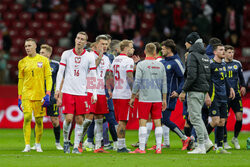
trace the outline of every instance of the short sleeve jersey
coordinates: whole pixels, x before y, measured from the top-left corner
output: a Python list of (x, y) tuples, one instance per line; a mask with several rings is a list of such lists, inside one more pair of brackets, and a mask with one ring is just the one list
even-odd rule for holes
[(65, 66), (65, 76), (63, 85), (62, 90), (63, 93), (65, 93), (73, 95), (77, 95), (86, 96), (87, 80), (87, 75), (90, 69), (91, 70), (95, 70), (96, 68), (95, 61), (94, 57), (90, 55), (90, 53), (85, 50), (79, 55), (76, 54), (75, 49), (71, 49), (63, 52), (60, 64), (61, 65)]
[(22, 99), (25, 100), (42, 100), (42, 99), (45, 95), (45, 79), (47, 76), (51, 76), (51, 70), (48, 58), (45, 57), (38, 54), (35, 54), (37, 55), (33, 57), (27, 56), (19, 61), (18, 65), (19, 75), (18, 73), (18, 78), (22, 78), (23, 80)]
[[(110, 64), (111, 66), (109, 58), (107, 56), (103, 55), (100, 63), (97, 67), (96, 69), (97, 71), (97, 85), (96, 83), (97, 94), (101, 95), (105, 95), (105, 76), (106, 72), (110, 70)], [(95, 59), (96, 60), (98, 58), (99, 54), (95, 51), (90, 53)], [(93, 93), (93, 90), (92, 89), (88, 89), (88, 93), (89, 92)]]
[(121, 54), (115, 58), (111, 66), (111, 72), (113, 73), (114, 77), (114, 86), (113, 95), (113, 99), (130, 99), (132, 94), (128, 83), (127, 76), (127, 72), (133, 72), (134, 64), (134, 63), (133, 59), (124, 54)]

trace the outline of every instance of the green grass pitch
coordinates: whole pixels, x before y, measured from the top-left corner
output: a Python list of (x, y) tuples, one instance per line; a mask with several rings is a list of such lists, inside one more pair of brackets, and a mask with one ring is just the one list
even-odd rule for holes
[[(163, 149), (162, 154), (154, 154), (154, 151), (149, 151), (145, 154), (137, 154), (117, 153), (112, 151), (108, 154), (96, 154), (92, 152), (84, 152), (80, 155), (70, 154), (64, 154), (63, 151), (57, 151), (53, 142), (55, 142), (52, 129), (45, 129), (44, 132), (41, 144), (42, 144), (43, 153), (39, 153), (32, 151), (29, 153), (24, 153), (20, 152), (24, 149), (24, 143), (22, 129), (0, 129), (0, 167), (14, 167), (23, 166), (28, 167), (32, 166), (41, 167), (64, 167), (62, 166), (71, 167), (75, 166), (77, 167), (84, 166), (89, 167), (93, 166), (96, 167), (113, 166), (117, 167), (121, 166), (132, 167), (141, 167), (146, 166), (157, 167), (161, 166), (168, 167), (176, 167), (183, 166), (187, 167), (206, 166), (220, 167), (225, 166), (229, 167), (230, 166), (237, 167), (250, 166), (250, 150), (246, 150), (246, 141), (250, 134), (249, 132), (241, 132), (239, 139), (242, 150), (229, 150), (233, 153), (229, 155), (221, 154), (219, 155), (212, 151), (205, 155), (188, 155), (186, 151), (181, 151), (181, 142), (177, 135), (172, 132), (170, 134), (170, 140), (171, 148)], [(138, 131), (126, 131), (126, 145), (132, 149), (130, 145), (138, 140)], [(148, 145), (150, 148), (154, 143), (154, 131), (152, 131)], [(233, 133), (229, 131), (228, 136), (229, 143), (232, 147), (231, 140)], [(34, 138), (32, 134), (31, 142), (34, 142)], [(210, 139), (214, 138), (213, 134), (211, 134)]]

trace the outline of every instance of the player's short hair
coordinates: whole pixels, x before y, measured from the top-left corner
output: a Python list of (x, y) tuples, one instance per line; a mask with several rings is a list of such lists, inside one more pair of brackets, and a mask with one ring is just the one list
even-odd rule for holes
[(108, 40), (108, 37), (105, 35), (98, 35), (96, 38), (96, 42), (99, 42), (101, 40)]
[(107, 34), (105, 34), (108, 39), (108, 40), (112, 40), (112, 39), (111, 35)]
[(94, 43), (91, 43), (90, 47), (93, 48), (91, 47), (96, 47), (96, 42), (92, 42)]
[(225, 46), (225, 51), (230, 50), (234, 50), (234, 47), (230, 45), (225, 45), (224, 48)]
[(88, 36), (86, 32), (82, 31), (81, 31), (77, 33), (77, 35), (80, 34), (86, 36), (86, 40), (88, 40)]
[(159, 42), (153, 42), (153, 43), (156, 47), (156, 53), (158, 54), (161, 50), (161, 46)]
[(161, 46), (165, 46), (166, 48), (170, 48), (173, 53), (176, 54), (177, 53), (176, 49), (176, 45), (174, 41), (175, 40), (169, 39), (166, 40), (161, 43)]
[(122, 40), (120, 43), (120, 50), (123, 51), (124, 51), (125, 48), (129, 46), (130, 43), (134, 44), (133, 43), (133, 42), (134, 41), (130, 40), (124, 39), (126, 40)]
[(41, 49), (45, 49), (47, 52), (52, 53), (53, 50), (51, 46), (47, 44), (42, 44), (41, 47)]
[(35, 43), (36, 45), (36, 43), (35, 39), (31, 38), (29, 38), (24, 41), (27, 42), (31, 41)]
[(156, 50), (156, 47), (154, 43), (149, 43), (145, 46), (145, 50), (146, 54), (153, 55)]
[(118, 46), (119, 48), (119, 45), (121, 41), (119, 40), (112, 40), (110, 44), (110, 48), (112, 51), (116, 49)]
[(210, 37), (209, 44), (210, 45), (213, 47), (216, 43), (217, 44), (221, 43), (221, 40), (219, 38), (213, 37), (211, 39)]
[(225, 46), (223, 44), (219, 43), (215, 44), (214, 43), (213, 50), (214, 51), (220, 46)]

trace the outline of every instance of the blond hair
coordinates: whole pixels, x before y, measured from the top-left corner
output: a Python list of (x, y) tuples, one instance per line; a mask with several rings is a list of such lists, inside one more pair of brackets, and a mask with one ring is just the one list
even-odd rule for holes
[(133, 41), (131, 40), (122, 40), (120, 43), (120, 50), (123, 51), (124, 51), (125, 48), (129, 46), (130, 43), (134, 44), (133, 43)]
[(88, 40), (88, 36), (86, 32), (82, 31), (81, 31), (77, 33), (77, 35), (80, 34), (86, 36), (86, 40)]
[(154, 43), (149, 43), (145, 46), (145, 50), (146, 54), (153, 55), (154, 55), (155, 51), (156, 51), (156, 47)]

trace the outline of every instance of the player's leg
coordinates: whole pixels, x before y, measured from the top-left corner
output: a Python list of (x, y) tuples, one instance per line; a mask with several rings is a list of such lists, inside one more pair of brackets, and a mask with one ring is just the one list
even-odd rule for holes
[(224, 127), (224, 136), (223, 140), (224, 144), (224, 149), (232, 149), (232, 147), (228, 144), (227, 139), (227, 126), (226, 128), (227, 124), (227, 119), (226, 119)]
[(79, 146), (83, 131), (83, 115), (76, 115), (75, 118), (76, 125), (75, 126), (75, 134), (74, 143), (74, 147), (72, 151), (72, 153), (78, 153), (76, 154), (80, 153), (78, 149), (78, 145)]
[(22, 101), (23, 109), (24, 118), (23, 125), (23, 130), (25, 145), (25, 150), (24, 148), (23, 152), (29, 152), (30, 150), (30, 142), (31, 128), (32, 112), (31, 102), (28, 100), (24, 100)]
[(235, 112), (236, 120), (236, 121), (234, 129), (234, 136), (231, 141), (232, 141), (232, 142), (234, 145), (236, 149), (240, 149), (240, 146), (238, 141), (238, 137), (242, 127), (242, 115), (243, 111), (242, 102), (241, 98), (236, 100), (232, 100), (235, 101), (233, 106), (232, 107), (233, 111)]
[(69, 143), (70, 141), (68, 140), (69, 134), (70, 129), (72, 125), (71, 124), (73, 120), (74, 116), (73, 114), (66, 114), (65, 112), (64, 116), (65, 120), (64, 118), (63, 127), (63, 134), (64, 148), (64, 152), (66, 153), (70, 153), (70, 147)]
[(218, 126), (220, 119), (219, 103), (215, 100), (214, 100), (209, 108), (209, 115), (212, 119), (212, 121), (211, 122), (207, 124), (206, 128), (209, 136), (210, 134), (216, 126)]
[(162, 111), (163, 119), (162, 118), (163, 122), (162, 123), (166, 125), (168, 127), (174, 132), (181, 138), (183, 144), (183, 148), (181, 149), (186, 149), (190, 142), (190, 138), (185, 135), (179, 128), (177, 125), (170, 120), (171, 113), (172, 111), (167, 109), (167, 111), (166, 109), (163, 113)]
[(53, 127), (53, 130), (55, 138), (55, 142), (56, 140), (55, 144), (57, 149), (59, 150), (63, 150), (63, 148), (60, 143), (60, 128), (59, 117), (53, 116), (50, 117)]
[(116, 120), (115, 121), (115, 116), (114, 111), (110, 111), (109, 109), (109, 113), (105, 114), (104, 115), (106, 119), (109, 124), (109, 130), (114, 143), (113, 144), (113, 149), (116, 150), (117, 150), (117, 143), (118, 145), (117, 140), (117, 130), (118, 124)]

